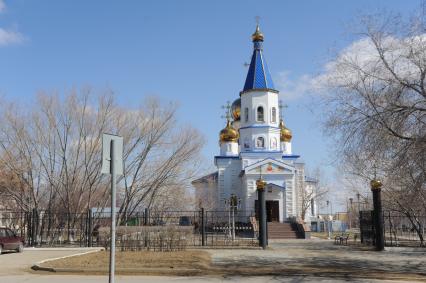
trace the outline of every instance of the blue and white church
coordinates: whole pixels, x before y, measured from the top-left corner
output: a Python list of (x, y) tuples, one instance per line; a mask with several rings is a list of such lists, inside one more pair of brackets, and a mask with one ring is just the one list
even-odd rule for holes
[(239, 97), (232, 104), (225, 128), (221, 130), (219, 136), (220, 154), (214, 157), (214, 161), (217, 171), (192, 182), (199, 205), (211, 210), (223, 211), (227, 209), (226, 204), (232, 194), (240, 200), (240, 209), (248, 212), (255, 211), (257, 204), (256, 180), (262, 177), (267, 183), (267, 189), (265, 194), (267, 210), (267, 217), (269, 222), (283, 222), (296, 218), (301, 218), (303, 209), (306, 222), (317, 215), (317, 207), (314, 198), (306, 200), (306, 196), (313, 196), (317, 185), (317, 181), (306, 176), (304, 162), (299, 162), (300, 156), (292, 152), (292, 132), (286, 127), (282, 117), (282, 108), (279, 101), (279, 92), (275, 87), (263, 53), (264, 36), (257, 25), (256, 32), (252, 35), (253, 47), (253, 52), (243, 90), (239, 93)]

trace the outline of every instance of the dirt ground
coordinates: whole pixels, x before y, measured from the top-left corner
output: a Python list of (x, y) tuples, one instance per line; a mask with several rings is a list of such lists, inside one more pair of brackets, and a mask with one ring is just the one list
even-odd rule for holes
[[(382, 252), (378, 252), (366, 247), (334, 245), (334, 241), (314, 239), (310, 240), (287, 240), (270, 243), (268, 250), (242, 249), (226, 249), (192, 250), (177, 252), (117, 252), (116, 268), (117, 274), (139, 275), (148, 274), (155, 275), (206, 276), (206, 275), (227, 277), (232, 276), (312, 276), (328, 278), (364, 279), (403, 280), (426, 282), (426, 250), (422, 249), (410, 250), (393, 249)], [(108, 252), (100, 252), (53, 261), (45, 262), (42, 266), (58, 268), (73, 269), (75, 274), (85, 273), (103, 274), (107, 271), (109, 256)]]
[[(211, 262), (210, 254), (204, 251), (186, 251), (164, 252), (141, 251), (137, 252), (128, 251), (130, 252), (116, 252), (116, 269), (119, 270), (124, 268), (128, 269), (133, 268), (177, 268), (200, 269), (208, 268)], [(84, 255), (66, 258), (58, 260), (46, 262), (44, 265), (55, 268), (91, 269), (92, 270), (98, 269), (100, 270), (108, 268), (109, 262), (109, 251), (99, 251), (101, 252), (92, 253)]]

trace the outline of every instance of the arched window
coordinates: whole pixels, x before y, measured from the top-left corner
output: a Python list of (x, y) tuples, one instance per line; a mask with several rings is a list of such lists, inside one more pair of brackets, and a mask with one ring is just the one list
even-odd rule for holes
[(258, 137), (256, 141), (256, 147), (259, 148), (264, 148), (265, 146), (265, 141), (263, 137)]
[(272, 114), (271, 112), (272, 116), (272, 123), (276, 123), (276, 108), (274, 107), (272, 107), (272, 112), (271, 110)]
[(249, 118), (249, 113), (248, 108), (245, 108), (244, 111), (245, 122), (248, 122)]
[(274, 136), (271, 140), (271, 147), (272, 149), (276, 149), (277, 147), (277, 140)]
[(262, 106), (259, 106), (257, 109), (257, 121), (262, 122), (264, 122), (264, 110)]

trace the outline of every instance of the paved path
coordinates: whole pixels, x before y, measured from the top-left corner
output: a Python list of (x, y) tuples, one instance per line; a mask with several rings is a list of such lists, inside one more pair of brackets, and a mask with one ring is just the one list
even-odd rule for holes
[[(345, 282), (374, 283), (408, 283), (413, 281), (402, 281), (370, 280), (329, 279), (331, 278), (313, 277), (276, 277), (269, 276), (255, 277), (237, 277), (239, 276), (225, 278), (205, 277), (174, 277), (152, 276), (116, 276), (116, 283), (140, 283), (144, 282), (155, 283), (199, 283), (218, 283), (222, 282), (231, 283), (237, 282), (252, 283), (302, 283), (313, 283), (317, 282), (322, 283), (341, 283)], [(108, 282), (108, 277), (104, 276), (85, 276), (63, 275), (40, 275), (26, 274), (28, 275), (6, 276), (0, 276), (0, 283), (43, 283), (50, 282), (54, 283), (58, 282), (63, 283), (89, 283)]]
[[(6, 275), (21, 275), (30, 271), (30, 267), (35, 263), (49, 258), (54, 258), (72, 255), (88, 251), (88, 249), (42, 249), (26, 248), (23, 253), (5, 252), (0, 255), (0, 277), (2, 278)], [(3, 283), (2, 279), (0, 279), (0, 283)]]
[(422, 249), (415, 251), (401, 249), (397, 249), (381, 252), (360, 250), (359, 248), (353, 248), (346, 246), (334, 245), (333, 241), (317, 239), (318, 240), (288, 240), (269, 244), (271, 249), (265, 251), (251, 250), (211, 250), (213, 262), (216, 266), (221, 266), (230, 269), (244, 268), (250, 271), (258, 270), (264, 267), (274, 267), (269, 269), (264, 268), (264, 274), (285, 274), (305, 274), (310, 275), (322, 273), (325, 274), (338, 273), (347, 278), (355, 278), (360, 275), (364, 275), (374, 278), (381, 275), (385, 276), (395, 274), (395, 277), (406, 274), (423, 275), (426, 283), (426, 249)]

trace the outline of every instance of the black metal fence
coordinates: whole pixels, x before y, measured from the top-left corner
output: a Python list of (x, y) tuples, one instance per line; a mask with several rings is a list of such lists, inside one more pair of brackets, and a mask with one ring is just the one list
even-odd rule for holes
[[(138, 250), (142, 249), (159, 250), (178, 250), (186, 247), (209, 246), (217, 247), (228, 246), (257, 246), (257, 240), (256, 221), (253, 212), (237, 211), (206, 211), (203, 209), (195, 211), (145, 211), (129, 215), (117, 214), (117, 247), (123, 250)], [(90, 210), (85, 213), (55, 213), (47, 211), (38, 211), (34, 210), (30, 212), (0, 211), (0, 226), (6, 226), (14, 230), (16, 234), (23, 238), (28, 246), (74, 246), (85, 247), (100, 246), (109, 247), (111, 215), (106, 211), (94, 211)]]
[[(385, 239), (385, 246), (425, 246), (425, 238), (426, 216), (409, 217), (398, 213), (388, 211), (384, 211), (382, 215)], [(359, 215), (361, 240), (364, 244), (371, 245), (375, 245), (375, 228), (373, 215), (374, 211), (361, 211)]]

